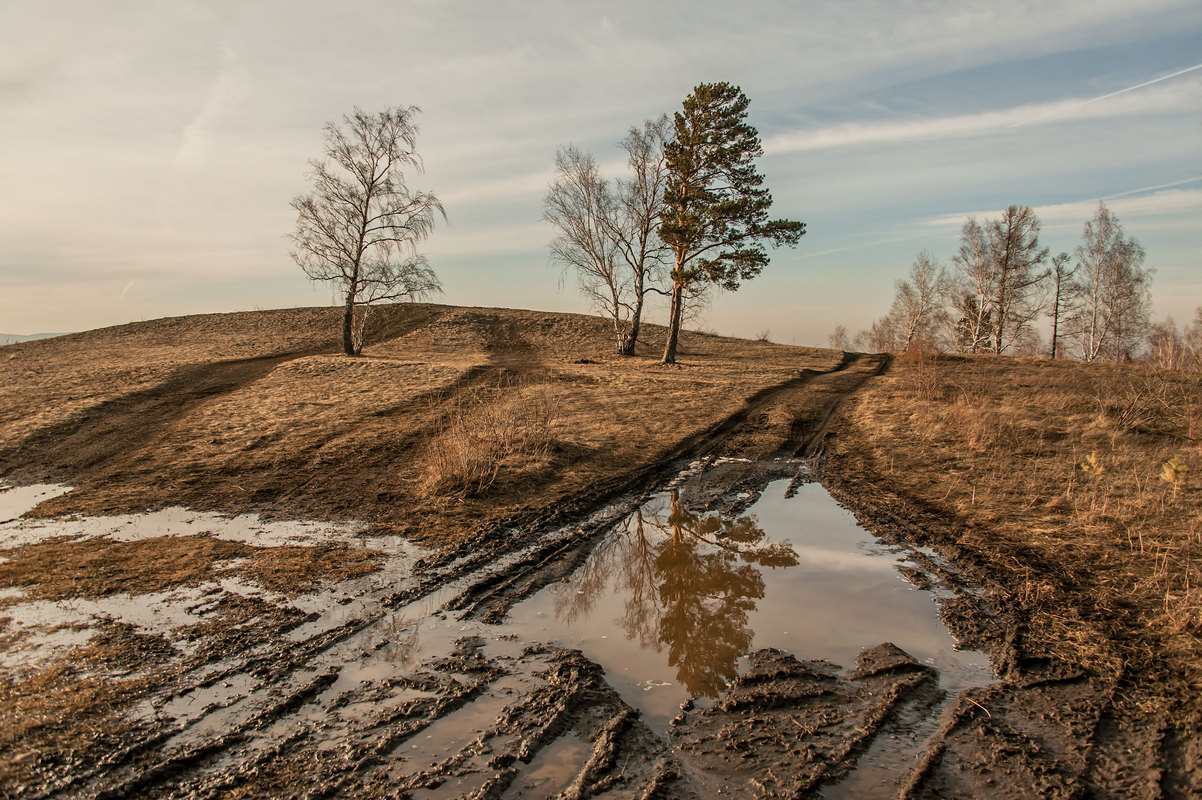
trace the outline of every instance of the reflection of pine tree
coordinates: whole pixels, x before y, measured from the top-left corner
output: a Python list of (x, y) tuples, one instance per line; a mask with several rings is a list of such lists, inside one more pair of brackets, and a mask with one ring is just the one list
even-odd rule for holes
[(736, 658), (748, 650), (754, 636), (747, 626), (749, 613), (755, 609), (755, 600), (764, 596), (764, 582), (760, 572), (751, 565), (739, 564), (737, 555), (729, 550), (702, 551), (703, 542), (689, 533), (689, 528), (673, 524), (673, 535), (662, 544), (655, 562), (662, 612), (658, 620), (658, 638), (668, 649), (669, 664), (677, 669), (677, 678), (692, 693), (715, 697), (736, 674)]
[(791, 567), (799, 562), (789, 543), (768, 541), (754, 516), (697, 515), (682, 506), (674, 490), (667, 505), (650, 504), (630, 516), (619, 530), (599, 544), (583, 567), (575, 574), (555, 613), (568, 624), (590, 613), (598, 596), (607, 589), (612, 578), (628, 599), (620, 622), (628, 638), (661, 652), (666, 646), (670, 665), (677, 669), (677, 679), (693, 694), (716, 696), (736, 674), (736, 659), (748, 650), (755, 634), (748, 628), (748, 617), (765, 591), (762, 568)]

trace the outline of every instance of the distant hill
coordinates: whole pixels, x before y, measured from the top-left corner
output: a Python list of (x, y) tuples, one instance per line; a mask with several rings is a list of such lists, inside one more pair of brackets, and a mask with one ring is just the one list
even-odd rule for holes
[(65, 335), (62, 331), (55, 333), (39, 333), (28, 335), (23, 335), (0, 333), (0, 346), (55, 337)]

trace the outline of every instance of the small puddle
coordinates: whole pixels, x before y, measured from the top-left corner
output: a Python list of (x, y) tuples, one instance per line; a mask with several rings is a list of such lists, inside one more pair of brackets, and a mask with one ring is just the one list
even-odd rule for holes
[(585, 766), (592, 754), (592, 747), (589, 742), (574, 732), (568, 732), (540, 750), (534, 759), (520, 771), (502, 796), (504, 800), (547, 798), (556, 796), (568, 788)]
[(916, 565), (902, 549), (882, 543), (866, 531), (816, 483), (803, 484), (790, 494), (788, 479), (771, 482), (758, 500), (739, 516), (692, 512), (681, 504), (675, 491), (658, 494), (616, 527), (599, 543), (585, 564), (567, 581), (550, 586), (513, 608), (505, 627), (524, 640), (549, 641), (578, 649), (605, 668), (608, 679), (652, 728), (664, 733), (684, 700), (716, 698), (739, 673), (741, 656), (765, 646), (783, 649), (802, 659), (822, 658), (849, 668), (863, 649), (889, 641), (940, 671), (940, 685), (950, 693), (994, 679), (985, 654), (960, 649), (939, 618), (935, 592), (916, 589), (897, 568)]

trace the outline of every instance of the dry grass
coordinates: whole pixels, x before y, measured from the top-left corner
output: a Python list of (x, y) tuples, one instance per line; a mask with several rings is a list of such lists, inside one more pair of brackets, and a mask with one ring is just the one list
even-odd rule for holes
[(438, 431), (428, 443), (423, 461), (426, 467), (425, 490), (428, 494), (472, 496), (485, 494), (500, 478), (511, 483), (525, 476), (537, 474), (549, 466), (556, 439), (556, 425), (560, 421), (559, 398), (547, 385), (525, 386), (519, 385), (478, 390), (456, 397)]
[[(37, 514), (117, 513), (174, 504), (225, 512), (254, 511), (323, 519), (360, 519), (428, 543), (452, 543), (524, 509), (548, 508), (659, 459), (686, 439), (736, 411), (756, 392), (796, 376), (803, 368), (828, 369), (840, 360), (837, 353), (686, 332), (682, 335), (678, 367), (664, 368), (657, 363), (664, 330), (647, 325), (648, 339), (634, 358), (613, 355), (610, 330), (600, 318), (526, 311), (407, 305), (372, 312), (376, 334), (359, 359), (329, 353), (307, 355), (212, 381), (214, 391), (181, 404), (172, 399), (180, 387), (159, 381), (139, 390), (155, 402), (107, 407), (87, 427), (55, 426), (51, 418), (30, 422), (1, 470), (18, 470), (26, 480), (51, 478), (73, 482), (77, 491), (42, 505)], [(210, 318), (187, 318), (97, 332), (75, 342), (67, 372), (89, 397), (98, 397), (107, 374), (159, 356), (147, 340), (157, 324), (180, 341), (178, 353), (203, 374), (207, 358), (248, 353), (243, 325), (251, 324), (267, 353), (297, 342), (298, 327), (337, 334), (335, 316), (323, 310), (264, 313), (263, 318), (229, 315), (225, 332)], [(60, 399), (54, 368), (37, 375), (20, 373), (5, 396), (21, 418), (33, 418)], [(555, 410), (551, 434), (537, 433), (542, 423), (521, 422), (523, 403), (510, 404), (504, 393), (536, 389)], [(469, 421), (486, 414), (499, 410), (525, 432), (519, 448), (478, 434), (492, 423)], [(470, 454), (453, 455), (455, 437), (493, 453), (469, 468)], [(36, 355), (49, 364), (65, 352), (61, 343), (53, 354), (22, 350), (18, 360)], [(185, 344), (190, 320), (206, 338), (204, 347)], [(98, 385), (89, 384), (84, 363), (90, 363)], [(113, 432), (105, 423), (136, 419)], [(444, 459), (433, 473), (426, 463), (431, 457)], [(497, 387), (510, 387), (480, 403)]]
[(87, 409), (122, 396), (159, 385), (179, 370), (202, 363), (324, 348), (332, 344), (337, 309), (296, 309), (288, 310), (203, 315), (150, 321), (0, 347), (0, 442), (15, 442), (39, 428), (60, 423)]
[[(900, 358), (890, 374), (867, 390), (845, 413), (855, 426), (854, 441), (841, 444), (841, 453), (860, 446), (863, 469), (877, 473), (902, 496), (949, 513), (959, 523), (960, 545), (973, 549), (989, 567), (989, 581), (1031, 616), (1034, 639), (1052, 652), (1102, 672), (1152, 675), (1202, 689), (1202, 495), (1196, 487), (1202, 456), (1183, 390), (1192, 385), (1195, 397), (1202, 396), (1196, 377), (1156, 372), (1142, 366), (981, 357)], [(1160, 479), (1167, 461), (1185, 467), (1176, 483)]]
[[(160, 636), (137, 635), (129, 626), (102, 622), (100, 631), (91, 643), (54, 662), (52, 666), (27, 678), (0, 677), (0, 705), (5, 711), (0, 720), (0, 774), (0, 787), (11, 790), (32, 779), (35, 769), (53, 767), (55, 754), (65, 751), (76, 757), (100, 757), (115, 748), (123, 737), (123, 726), (112, 724), (111, 711), (142, 693), (155, 681), (149, 665), (161, 663), (173, 650)], [(131, 672), (141, 672), (137, 677), (127, 677)]]
[(147, 594), (237, 575), (256, 581), (265, 588), (290, 596), (312, 590), (321, 580), (340, 580), (367, 574), (380, 568), (382, 557), (378, 551), (353, 549), (335, 545), (260, 547), (204, 536), (165, 536), (130, 542), (101, 539), (79, 541), (58, 539), (35, 543), (0, 552), (0, 587), (22, 588), (24, 597), (0, 599), (0, 605), (39, 599), (97, 598), (120, 593)]

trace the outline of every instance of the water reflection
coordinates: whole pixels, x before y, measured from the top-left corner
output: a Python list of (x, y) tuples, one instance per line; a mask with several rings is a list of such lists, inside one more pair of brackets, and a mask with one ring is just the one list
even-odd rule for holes
[(569, 625), (589, 615), (598, 598), (614, 586), (628, 596), (620, 624), (628, 638), (658, 652), (667, 651), (669, 665), (676, 670), (677, 679), (691, 694), (715, 697), (737, 673), (736, 659), (750, 649), (754, 635), (747, 620), (765, 594), (764, 568), (796, 567), (799, 559), (789, 543), (769, 540), (753, 514), (736, 517), (695, 513), (682, 506), (675, 490), (666, 497), (642, 507), (598, 547), (584, 568), (573, 576), (572, 590), (562, 595), (555, 612), (558, 618)]

